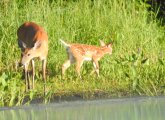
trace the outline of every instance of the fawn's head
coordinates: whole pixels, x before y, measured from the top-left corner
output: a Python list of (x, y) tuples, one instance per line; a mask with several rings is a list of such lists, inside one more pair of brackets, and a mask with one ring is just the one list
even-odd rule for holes
[(103, 48), (105, 48), (104, 51), (106, 53), (110, 55), (112, 54), (112, 43), (106, 44), (101, 40), (100, 39), (100, 43)]
[(30, 47), (26, 47), (26, 44), (22, 42), (21, 52), (22, 50), (21, 56), (22, 56), (21, 60), (21, 64), (25, 65), (26, 64), (30, 62), (30, 60), (32, 60), (34, 58), (39, 56), (39, 52), (37, 51), (40, 49), (37, 49), (41, 46), (41, 42), (39, 41), (38, 41), (33, 45), (35, 46), (28, 48)]

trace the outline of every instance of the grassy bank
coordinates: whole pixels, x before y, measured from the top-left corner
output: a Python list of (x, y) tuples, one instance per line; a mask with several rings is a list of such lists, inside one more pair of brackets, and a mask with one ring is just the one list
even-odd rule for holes
[[(147, 5), (137, 0), (93, 0), (95, 1), (87, 0), (71, 0), (67, 1), (59, 0), (55, 1), (35, 0), (36, 1), (30, 0), (2, 0), (0, 3), (0, 52), (0, 106), (4, 106), (21, 105), (26, 97), (30, 101), (33, 99), (43, 97), (43, 81), (41, 80), (41, 76), (39, 72), (36, 73), (36, 88), (26, 93), (24, 91), (24, 82), (21, 78), (21, 74), (22, 68), (16, 68), (16, 63), (20, 57), (20, 49), (18, 49), (16, 32), (18, 27), (25, 21), (33, 21), (44, 27), (48, 34), (49, 38), (49, 52), (47, 68), (47, 93), (45, 98), (48, 102), (52, 97), (59, 96), (69, 96), (76, 95), (85, 98), (92, 98), (96, 96), (118, 97), (122, 96), (143, 95), (151, 96), (158, 95), (164, 95), (165, 93), (165, 72), (165, 40), (164, 42), (165, 35), (164, 28), (158, 25), (158, 21), (156, 19), (156, 14), (147, 12)], [(61, 66), (66, 59), (66, 53), (64, 47), (60, 45), (59, 40), (61, 38), (65, 39), (70, 42), (71, 42), (95, 45), (99, 45), (99, 39), (103, 39), (107, 43), (113, 41), (113, 54), (110, 56), (105, 56), (100, 62), (100, 76), (98, 79), (96, 75), (92, 76), (88, 74), (92, 71), (92, 64), (89, 62), (83, 64), (83, 68), (81, 72), (84, 80), (80, 80), (75, 73), (75, 66), (70, 67), (67, 72), (65, 78), (61, 79)], [(37, 61), (36, 71), (39, 71), (41, 64)]]

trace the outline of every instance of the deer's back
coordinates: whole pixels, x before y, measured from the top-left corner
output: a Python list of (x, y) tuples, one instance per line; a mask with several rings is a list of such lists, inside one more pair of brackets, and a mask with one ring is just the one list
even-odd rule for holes
[(26, 45), (26, 46), (30, 48), (33, 47), (35, 42), (38, 41), (42, 41), (47, 44), (48, 38), (47, 34), (44, 30), (43, 28), (36, 24), (32, 22), (26, 22), (20, 26), (17, 31), (18, 40), (23, 41)]

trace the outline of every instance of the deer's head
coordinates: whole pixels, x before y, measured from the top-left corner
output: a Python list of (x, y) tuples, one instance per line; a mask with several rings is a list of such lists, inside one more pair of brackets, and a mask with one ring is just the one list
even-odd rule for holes
[(34, 58), (39, 56), (39, 54), (38, 49), (39, 51), (38, 47), (39, 49), (41, 45), (41, 41), (36, 41), (38, 42), (34, 43), (34, 46), (30, 47), (30, 48), (26, 46), (26, 44), (25, 43), (21, 41), (22, 43), (21, 42), (22, 45), (20, 47), (22, 52), (21, 55), (22, 56), (21, 60), (21, 64), (24, 65), (27, 63), (29, 63), (31, 59), (32, 60)]

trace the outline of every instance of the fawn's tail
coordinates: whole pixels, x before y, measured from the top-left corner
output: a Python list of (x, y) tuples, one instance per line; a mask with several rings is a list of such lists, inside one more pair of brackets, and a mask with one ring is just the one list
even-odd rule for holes
[(64, 40), (60, 39), (60, 41), (64, 46), (66, 48), (70, 47), (70, 44), (65, 42)]

